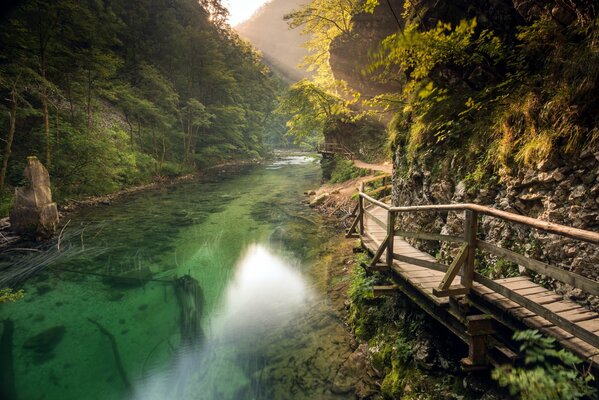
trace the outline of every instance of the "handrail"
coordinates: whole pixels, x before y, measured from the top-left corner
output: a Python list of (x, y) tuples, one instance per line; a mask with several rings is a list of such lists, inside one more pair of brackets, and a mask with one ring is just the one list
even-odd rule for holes
[(352, 158), (354, 158), (356, 154), (352, 151), (346, 146), (342, 144), (336, 143), (322, 143), (317, 145), (317, 151), (322, 152), (342, 153), (348, 155)]
[[(599, 282), (583, 276), (519, 254), (484, 241), (477, 238), (478, 215), (481, 214), (520, 224), (554, 234), (575, 239), (594, 244), (599, 244), (599, 233), (570, 227), (496, 209), (491, 207), (468, 203), (396, 207), (384, 203), (364, 193), (361, 185), (358, 200), (358, 214), (354, 226), (359, 222), (361, 235), (371, 236), (364, 228), (364, 215), (368, 216), (368, 220), (386, 229), (386, 238), (380, 245), (370, 265), (374, 266), (386, 250), (387, 256), (386, 264), (389, 268), (396, 260), (446, 273), (437, 288), (433, 288), (432, 294), (438, 297), (455, 296), (469, 293), (475, 281), (523, 307), (576, 337), (599, 349), (599, 335), (584, 326), (580, 326), (561, 315), (515, 291), (475, 272), (475, 261), (477, 249), (513, 262), (535, 272), (571, 285), (593, 295), (599, 295)], [(428, 211), (464, 211), (464, 238), (420, 232), (408, 232), (395, 229), (395, 218), (398, 213), (421, 212)], [(396, 254), (393, 250), (394, 237), (403, 235), (407, 237), (426, 240), (456, 241), (465, 243), (450, 266), (402, 254)], [(377, 206), (387, 211), (387, 224), (380, 220), (364, 202)], [(450, 285), (461, 271), (460, 285)]]
[(440, 205), (410, 206), (398, 207), (393, 207), (377, 200), (363, 193), (358, 194), (369, 202), (392, 212), (411, 212), (434, 211), (464, 211), (468, 210), (528, 226), (547, 232), (591, 243), (595, 244), (599, 244), (599, 233), (540, 220), (534, 218), (516, 214), (481, 205), (469, 203), (463, 203)]

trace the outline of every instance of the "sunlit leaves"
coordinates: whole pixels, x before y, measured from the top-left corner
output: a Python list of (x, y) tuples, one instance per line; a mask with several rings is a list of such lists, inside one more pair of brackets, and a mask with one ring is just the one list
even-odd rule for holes
[(326, 122), (333, 118), (349, 120), (351, 117), (351, 113), (343, 100), (329, 93), (307, 79), (304, 79), (291, 86), (286, 95), (281, 99), (281, 103), (278, 111), (290, 116), (287, 126), (291, 135), (300, 138), (308, 136), (321, 135)]

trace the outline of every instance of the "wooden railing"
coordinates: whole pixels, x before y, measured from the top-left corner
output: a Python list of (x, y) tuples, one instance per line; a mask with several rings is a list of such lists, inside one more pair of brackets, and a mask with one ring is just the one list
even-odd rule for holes
[[(515, 252), (478, 239), (477, 235), (479, 215), (485, 215), (511, 223), (519, 224), (545, 232), (594, 244), (599, 244), (599, 233), (570, 227), (540, 220), (476, 204), (458, 204), (394, 207), (375, 199), (360, 191), (357, 205), (354, 210), (355, 219), (348, 232), (348, 236), (359, 232), (360, 237), (371, 236), (364, 230), (364, 216), (386, 230), (386, 236), (374, 255), (371, 266), (375, 266), (386, 250), (386, 265), (391, 266), (394, 259), (446, 273), (438, 286), (432, 293), (439, 297), (469, 294), (475, 281), (538, 315), (564, 330), (599, 349), (599, 338), (596, 334), (573, 323), (540, 304), (533, 301), (480, 274), (475, 271), (475, 260), (476, 250), (494, 255), (522, 266), (534, 272), (554, 279), (580, 289), (589, 294), (599, 296), (599, 282), (580, 275), (522, 255)], [(463, 236), (455, 236), (424, 232), (412, 232), (394, 228), (398, 213), (447, 212), (465, 212)], [(394, 253), (393, 245), (395, 236), (425, 240), (463, 243), (450, 266), (441, 263), (429, 261)], [(368, 209), (370, 204), (387, 210), (387, 221), (382, 221)], [(460, 285), (450, 286), (457, 275), (461, 276)]]
[(317, 152), (321, 153), (338, 154), (352, 160), (355, 159), (355, 153), (350, 150), (349, 148), (344, 145), (336, 143), (322, 143), (317, 146)]

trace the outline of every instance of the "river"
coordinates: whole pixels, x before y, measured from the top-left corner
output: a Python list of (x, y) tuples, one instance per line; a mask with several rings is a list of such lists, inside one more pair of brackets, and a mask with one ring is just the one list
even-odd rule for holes
[[(324, 229), (319, 216), (301, 202), (303, 192), (319, 184), (322, 175), (316, 159), (297, 155), (234, 173), (223, 173), (208, 179), (138, 194), (103, 207), (86, 208), (68, 216), (69, 224), (61, 235), (60, 252), (54, 249), (51, 257), (36, 254), (3, 256), (2, 265), (19, 264), (22, 271), (40, 269), (24, 283), (25, 297), (17, 302), (0, 306), (2, 320), (10, 320), (14, 329), (10, 348), (14, 362), (15, 391), (18, 399), (339, 399), (355, 397), (351, 391), (330, 390), (341, 361), (351, 353), (341, 319), (332, 308), (324, 293), (323, 274), (316, 266), (323, 245), (329, 238), (329, 232)], [(5, 338), (10, 324), (4, 323)]]

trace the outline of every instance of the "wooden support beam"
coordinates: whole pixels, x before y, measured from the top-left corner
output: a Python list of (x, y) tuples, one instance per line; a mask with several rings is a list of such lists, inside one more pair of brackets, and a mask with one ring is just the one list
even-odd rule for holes
[(383, 285), (379, 286), (372, 286), (374, 297), (391, 296), (395, 295), (397, 294), (399, 289), (397, 285)]
[(372, 260), (369, 267), (371, 267), (375, 266), (381, 257), (384, 251), (386, 250), (387, 246), (387, 242), (389, 241), (389, 237), (387, 236), (383, 241), (379, 247)]
[(398, 254), (394, 254), (393, 257), (396, 260), (423, 267), (442, 272), (447, 272), (448, 266), (440, 263), (434, 262), (429, 261), (418, 258), (406, 256)]
[(466, 260), (469, 254), (469, 248), (468, 244), (463, 245), (451, 264), (443, 278), (439, 284), (437, 290), (441, 292), (447, 290), (452, 283), (454, 279), (457, 275), (460, 269)]
[(358, 205), (359, 230), (359, 234), (361, 237), (364, 233), (364, 199), (361, 195), (364, 189), (364, 185), (362, 181), (359, 188)]
[(359, 238), (359, 234), (360, 233), (356, 232), (356, 228), (357, 228), (360, 221), (360, 216), (356, 216), (345, 236), (347, 238), (354, 237), (354, 235), (358, 235)]
[(433, 294), (437, 297), (441, 297), (456, 296), (461, 295), (468, 294), (470, 289), (465, 287), (461, 285), (455, 285), (445, 289), (433, 288)]
[(394, 243), (395, 219), (395, 213), (391, 212), (392, 211), (387, 211), (387, 246), (386, 261), (387, 265), (393, 265)]
[(382, 263), (377, 263), (374, 265), (368, 265), (367, 268), (370, 271), (375, 271), (379, 272), (388, 270), (389, 268), (390, 267), (386, 264)]
[(466, 317), (467, 325), (467, 329), (466, 334), (470, 337), (469, 346), (469, 353), (468, 358), (462, 360), (462, 368), (469, 369), (485, 367), (488, 365), (488, 347), (489, 343), (488, 336), (494, 333), (493, 318), (489, 315), (481, 314), (483, 315), (475, 315)]
[(472, 286), (475, 264), (475, 253), (477, 241), (476, 234), (477, 236), (478, 215), (475, 211), (466, 210), (465, 213), (464, 237), (468, 247), (467, 257), (463, 265), (463, 271), (461, 281), (462, 285), (470, 290)]

